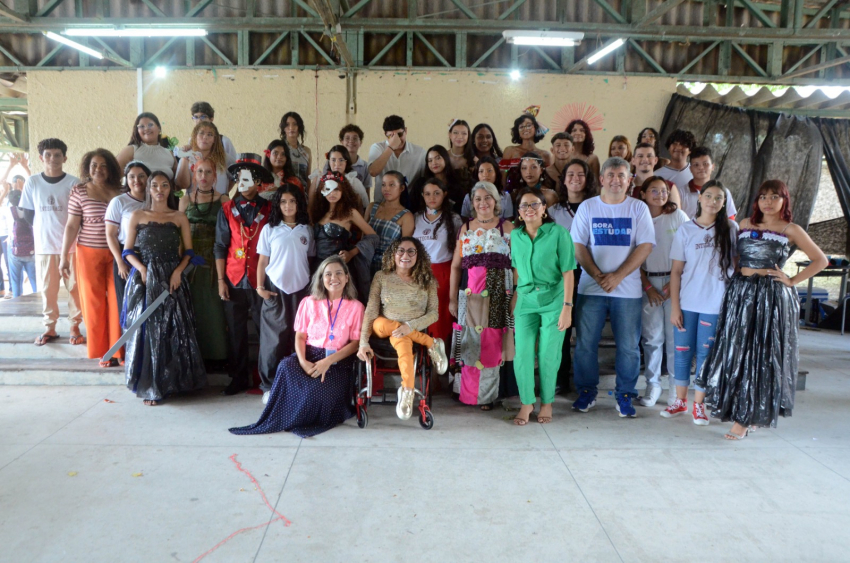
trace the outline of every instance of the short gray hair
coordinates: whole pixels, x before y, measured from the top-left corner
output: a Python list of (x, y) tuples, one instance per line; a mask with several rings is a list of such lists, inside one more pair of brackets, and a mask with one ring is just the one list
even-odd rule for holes
[(502, 211), (501, 204), (501, 196), (496, 186), (492, 183), (483, 181), (478, 181), (470, 191), (470, 202), (472, 204), (472, 214), (473, 218), (477, 218), (477, 214), (472, 200), (474, 200), (475, 192), (482, 189), (486, 191), (495, 201), (494, 210), (494, 216), (499, 217)]
[(348, 276), (348, 282), (343, 290), (343, 299), (353, 300), (357, 300), (357, 291), (353, 283), (349, 269), (346, 263), (342, 257), (338, 255), (331, 255), (320, 263), (314, 274), (311, 283), (311, 296), (317, 300), (323, 300), (328, 298), (328, 293), (323, 283), (323, 275), (326, 268), (332, 264), (340, 264), (342, 267), (346, 276)]
[(629, 162), (624, 159), (620, 157), (609, 157), (603, 164), (600, 171), (600, 175), (604, 175), (606, 171), (610, 169), (617, 168), (625, 167), (629, 171), (631, 170), (631, 166)]

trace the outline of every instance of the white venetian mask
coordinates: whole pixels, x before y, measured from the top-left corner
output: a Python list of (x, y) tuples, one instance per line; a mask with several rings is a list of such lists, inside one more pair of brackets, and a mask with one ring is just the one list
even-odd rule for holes
[(243, 193), (248, 191), (255, 186), (252, 173), (249, 169), (243, 169), (239, 171), (238, 182), (238, 192)]

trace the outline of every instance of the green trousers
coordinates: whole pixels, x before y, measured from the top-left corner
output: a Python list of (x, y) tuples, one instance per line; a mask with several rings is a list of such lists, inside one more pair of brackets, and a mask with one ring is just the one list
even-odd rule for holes
[(558, 330), (558, 320), (563, 307), (561, 295), (539, 295), (532, 293), (518, 295), (518, 302), (514, 313), (515, 319), (515, 350), (514, 369), (522, 405), (534, 404), (536, 400), (534, 371), (536, 343), (539, 339), (538, 354), (538, 363), (540, 378), (540, 392), (541, 404), (548, 404), (554, 401), (556, 383), (562, 356), (562, 349), (565, 333)]

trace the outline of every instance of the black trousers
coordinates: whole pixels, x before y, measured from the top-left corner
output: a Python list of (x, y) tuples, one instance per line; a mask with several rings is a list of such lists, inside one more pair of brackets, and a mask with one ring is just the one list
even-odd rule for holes
[(228, 331), (228, 371), (232, 380), (230, 385), (248, 388), (249, 384), (249, 360), (248, 325), (249, 319), (253, 321), (259, 333), (262, 302), (263, 300), (253, 288), (246, 289), (234, 288), (228, 280), (229, 300), (224, 302), (224, 308)]
[(295, 335), (294, 326), (295, 318), (300, 301), (308, 294), (307, 287), (292, 294), (288, 294), (274, 285), (267, 277), (264, 287), (273, 294), (270, 299), (262, 300), (259, 331), (259, 348), (258, 369), (261, 380), (260, 387), (264, 392), (271, 390), (278, 366), (282, 359), (291, 355), (295, 351), (294, 344)]
[(124, 295), (127, 281), (120, 276), (117, 263), (113, 259), (113, 270), (114, 286), (116, 291), (119, 314), (120, 315), (123, 309)]

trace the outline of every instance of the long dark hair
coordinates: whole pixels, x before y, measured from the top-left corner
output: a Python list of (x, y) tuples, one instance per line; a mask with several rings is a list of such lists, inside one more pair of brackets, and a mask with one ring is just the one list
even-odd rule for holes
[(793, 215), (791, 205), (790, 193), (787, 186), (783, 181), (774, 179), (765, 181), (759, 188), (755, 201), (753, 203), (752, 213), (750, 219), (751, 224), (755, 225), (759, 224), (763, 221), (764, 217), (758, 205), (759, 196), (766, 193), (773, 193), (780, 196), (783, 200), (783, 207), (780, 216), (783, 221), (792, 222)]
[(467, 163), (467, 168), (472, 168), (475, 164), (474, 160), (475, 156), (474, 149), (474, 145), (471, 128), (465, 120), (459, 119), (452, 123), (449, 129), (449, 146), (453, 147), (451, 140), (451, 130), (457, 126), (463, 126), (467, 128), (468, 136), (467, 141), (463, 148), (463, 155)]
[(134, 123), (130, 140), (128, 145), (132, 145), (137, 147), (143, 144), (143, 142), (137, 128), (142, 119), (147, 118), (154, 122), (160, 130), (159, 145), (165, 148), (169, 148), (169, 143), (167, 138), (163, 136), (161, 124), (157, 116), (150, 112), (143, 112), (138, 115)]
[[(436, 178), (435, 174), (431, 171), (427, 164), (428, 154), (431, 152), (437, 152), (445, 162), (445, 167), (444, 171), (446, 178), (445, 184), (449, 198), (456, 202), (462, 202), (466, 190), (464, 188), (463, 183), (456, 171), (452, 166), (448, 151), (441, 145), (434, 145), (426, 151), (425, 169), (422, 175), (422, 180), (427, 180), (432, 178)], [(424, 182), (418, 182), (414, 191), (421, 191), (424, 186)]]
[(360, 205), (360, 199), (356, 194), (347, 179), (343, 176), (337, 173), (328, 173), (318, 181), (316, 195), (309, 204), (309, 215), (310, 219), (313, 224), (319, 224), (320, 221), (330, 209), (330, 203), (321, 193), (326, 181), (332, 179), (336, 181), (339, 185), (337, 189), (341, 191), (341, 199), (335, 204), (334, 212), (329, 219), (334, 220), (344, 220), (349, 218), (352, 211), (356, 211)]
[(285, 182), (277, 189), (271, 199), (271, 209), (268, 222), (270, 227), (277, 227), (284, 219), (283, 215), (280, 209), (280, 204), (283, 194), (289, 194), (295, 198), (296, 204), (296, 211), (295, 220), (298, 225), (310, 225), (310, 218), (308, 212), (306, 199), (303, 190), (298, 186), (289, 182)]
[(273, 167), (270, 161), (270, 152), (276, 148), (283, 147), (285, 151), (286, 162), (283, 168), (284, 172), (284, 178), (288, 178), (296, 176), (294, 170), (290, 156), (290, 150), (288, 145), (284, 140), (276, 139), (270, 142), (267, 147), (268, 154), (265, 155), (263, 159), (263, 167), (267, 169), (268, 171), (273, 173)]
[(582, 125), (585, 131), (585, 139), (582, 144), (582, 154), (586, 156), (593, 154), (595, 147), (595, 143), (589, 125), (584, 120), (576, 119), (570, 122), (564, 131), (572, 136), (572, 130), (574, 125), (578, 124)]
[(145, 210), (152, 210), (152, 200), (150, 192), (153, 179), (159, 177), (163, 177), (168, 181), (170, 188), (169, 194), (166, 202), (168, 208), (175, 211), (179, 209), (179, 202), (175, 195), (176, 187), (173, 179), (168, 177), (167, 172), (160, 170), (154, 170), (148, 178), (147, 182), (145, 200)]
[(513, 194), (526, 187), (531, 188), (535, 188), (535, 186), (528, 186), (523, 177), (521, 169), (523, 159), (531, 157), (539, 163), (541, 170), (541, 174), (539, 182), (540, 189), (544, 188), (554, 190), (556, 189), (555, 181), (545, 172), (545, 162), (542, 157), (537, 153), (532, 151), (524, 154), (518, 165), (513, 167), (507, 172), (506, 179), (506, 189)]
[[(657, 157), (659, 153), (659, 136), (658, 131), (651, 127), (646, 127), (641, 130), (636, 139), (637, 145), (644, 143), (645, 142), (641, 140), (643, 135), (647, 130), (652, 132), (654, 136), (654, 140), (653, 147)], [(636, 145), (635, 151), (638, 148)]]
[(493, 142), (489, 156), (496, 158), (502, 159), (503, 153), (499, 145), (494, 131), (490, 125), (485, 123), (481, 123), (476, 125), (471, 134), (471, 139), (473, 150), (475, 152), (475, 144), (474, 140), (478, 132), (485, 128), (489, 130), (493, 138)]
[[(640, 193), (644, 194), (653, 182), (660, 182), (670, 191), (669, 185), (666, 179), (660, 176), (654, 175), (644, 181), (640, 188)], [(678, 205), (668, 199), (668, 200), (662, 208), (662, 214), (669, 214), (675, 212), (678, 207)], [(644, 199), (643, 201), (648, 204), (648, 202)]]
[(279, 124), (280, 137), (281, 141), (286, 139), (285, 128), (286, 127), (288, 118), (292, 117), (296, 122), (299, 129), (299, 137), (302, 143), (304, 142), (305, 134), (305, 126), (302, 118), (297, 112), (291, 111), (283, 115)]
[[(546, 199), (541, 190), (528, 187), (524, 187), (519, 189), (515, 196), (514, 201), (516, 212), (516, 217), (513, 222), (516, 227), (525, 230), (525, 224), (521, 217), (521, 213), (519, 210), (519, 206), (524, 195), (530, 194), (537, 198), (544, 205), (546, 205)], [(547, 213), (542, 219), (542, 223), (554, 222), (550, 214)]]
[(595, 197), (598, 193), (597, 177), (592, 172), (587, 162), (580, 159), (574, 158), (567, 163), (563, 169), (559, 179), (561, 189), (558, 195), (560, 205), (566, 206), (569, 204), (568, 195), (568, 190), (566, 186), (566, 174), (569, 168), (576, 165), (581, 167), (585, 175), (585, 186), (582, 191), (583, 197), (582, 201)]
[(352, 159), (349, 152), (345, 146), (340, 144), (338, 145), (333, 145), (330, 149), (325, 155), (326, 160), (330, 161), (329, 160), (331, 153), (336, 152), (340, 153), (346, 161), (345, 174), (347, 174), (352, 171)]
[[(708, 188), (718, 188), (724, 194), (724, 202), (722, 207), (717, 213), (714, 224), (715, 233), (714, 238), (714, 253), (719, 256), (719, 264), (724, 280), (729, 278), (728, 271), (732, 265), (732, 245), (736, 243), (730, 239), (730, 220), (728, 219), (726, 191), (722, 183), (717, 180), (712, 180), (703, 185), (700, 191), (700, 197)], [(700, 217), (702, 212), (701, 205), (698, 200), (695, 219)]]
[(457, 235), (457, 230), (453, 220), (454, 216), (453, 207), (444, 183), (439, 178), (431, 178), (422, 183), (422, 189), (417, 191), (413, 196), (412, 207), (413, 214), (420, 213), (427, 214), (427, 206), (424, 199), (424, 190), (426, 186), (432, 185), (442, 190), (445, 195), (440, 208), (441, 215), (434, 227), (434, 234), (444, 225), (447, 233), (447, 245), (452, 254), (455, 250)]

